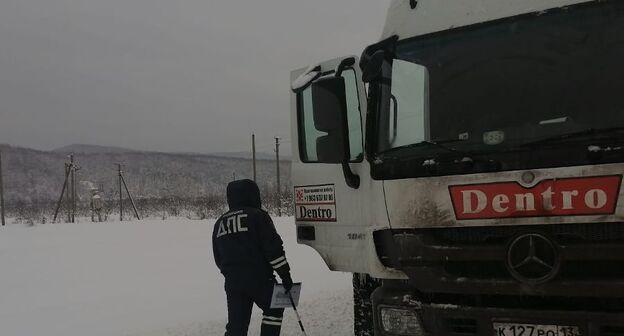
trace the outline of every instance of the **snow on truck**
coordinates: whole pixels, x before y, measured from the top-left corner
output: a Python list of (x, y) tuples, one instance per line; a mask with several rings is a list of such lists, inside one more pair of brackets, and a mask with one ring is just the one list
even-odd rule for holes
[(354, 273), (356, 335), (455, 335), (550, 336), (624, 335), (624, 206), (621, 186), (624, 162), (624, 1), (540, 0), (395, 0), (390, 4), (382, 39), (366, 48), (359, 59), (350, 55), (291, 72), (293, 154), (292, 169), (298, 242), (315, 248), (331, 270)]

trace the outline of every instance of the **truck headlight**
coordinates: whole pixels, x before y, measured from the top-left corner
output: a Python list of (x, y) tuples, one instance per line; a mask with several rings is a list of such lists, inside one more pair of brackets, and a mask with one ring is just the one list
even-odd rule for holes
[(385, 333), (396, 335), (421, 335), (421, 330), (419, 321), (415, 311), (406, 309), (391, 307), (380, 307), (380, 318), (382, 327)]

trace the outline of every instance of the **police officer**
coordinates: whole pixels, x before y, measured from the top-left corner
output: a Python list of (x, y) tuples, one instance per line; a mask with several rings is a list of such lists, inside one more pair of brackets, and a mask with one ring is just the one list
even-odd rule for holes
[(282, 241), (268, 213), (261, 209), (261, 200), (257, 184), (250, 180), (239, 180), (227, 184), (227, 199), (230, 210), (215, 222), (212, 239), (214, 256), (216, 264), (224, 276), (228, 310), (228, 320), (225, 336), (246, 336), (254, 303), (264, 311), (260, 336), (276, 336), (280, 334), (283, 313), (284, 309), (271, 309), (270, 305), (274, 285), (276, 282), (273, 271), (279, 275), (286, 290), (290, 291), (293, 283), (290, 274), (290, 268), (285, 255)]

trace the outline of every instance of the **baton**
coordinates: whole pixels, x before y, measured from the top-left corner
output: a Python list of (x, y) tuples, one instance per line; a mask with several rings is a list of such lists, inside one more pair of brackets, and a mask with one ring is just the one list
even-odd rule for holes
[(290, 292), (287, 293), (290, 300), (292, 306), (295, 312), (300, 328), (304, 335), (305, 336), (307, 336), (299, 314), (292, 297)]

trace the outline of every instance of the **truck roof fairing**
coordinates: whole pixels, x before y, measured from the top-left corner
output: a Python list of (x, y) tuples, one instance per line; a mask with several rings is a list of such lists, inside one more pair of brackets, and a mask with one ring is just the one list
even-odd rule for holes
[(383, 32), (382, 39), (395, 35), (402, 39), (423, 35), (446, 30), (519, 15), (543, 11), (582, 3), (593, 2), (598, 0), (454, 0), (450, 1), (430, 0), (409, 1), (405, 0), (392, 0), (387, 16)]

